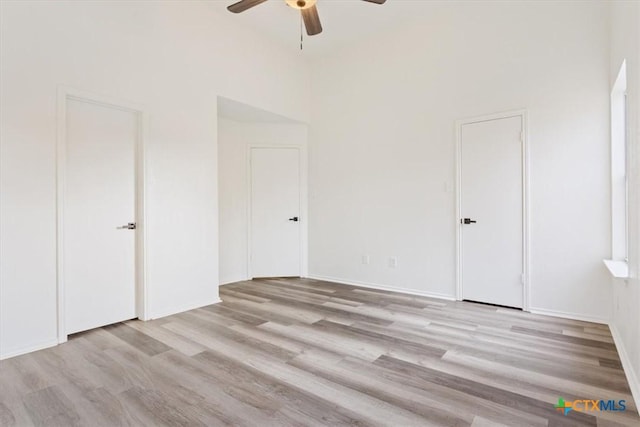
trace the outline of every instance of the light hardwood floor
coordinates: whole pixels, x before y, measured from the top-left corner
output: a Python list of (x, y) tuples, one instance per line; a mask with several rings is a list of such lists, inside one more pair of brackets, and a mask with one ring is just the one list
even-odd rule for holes
[[(640, 425), (640, 420), (608, 328), (597, 324), (553, 318), (471, 303), (446, 301), (366, 289), (306, 279), (271, 279), (237, 283), (220, 288), (223, 303), (149, 322), (131, 321), (74, 335), (66, 344), (0, 362), (0, 425), (114, 426), (119, 425), (236, 425), (243, 426), (360, 425), (412, 426), (427, 425), (462, 426), (517, 426)], [(626, 400), (626, 412), (569, 412), (567, 416), (553, 408), (560, 396), (567, 401), (578, 399)]]

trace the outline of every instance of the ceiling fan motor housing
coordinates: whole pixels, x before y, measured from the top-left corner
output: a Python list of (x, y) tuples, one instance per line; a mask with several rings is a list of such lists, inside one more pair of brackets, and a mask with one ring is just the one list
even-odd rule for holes
[(297, 9), (302, 10), (310, 8), (316, 4), (317, 0), (285, 0), (288, 5), (293, 8)]

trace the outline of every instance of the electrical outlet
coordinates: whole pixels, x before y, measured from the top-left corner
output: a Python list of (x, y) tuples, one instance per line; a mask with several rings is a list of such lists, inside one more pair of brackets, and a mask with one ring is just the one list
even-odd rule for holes
[(362, 258), (362, 264), (367, 265), (371, 264), (370, 263), (370, 256), (368, 255), (363, 255)]
[(398, 261), (397, 257), (390, 257), (389, 260), (389, 267), (392, 268), (396, 268), (398, 265)]

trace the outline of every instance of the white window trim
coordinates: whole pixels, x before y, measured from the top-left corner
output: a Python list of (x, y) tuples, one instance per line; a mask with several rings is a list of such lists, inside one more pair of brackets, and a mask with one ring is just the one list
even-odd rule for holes
[(614, 277), (629, 277), (628, 258), (628, 223), (629, 219), (628, 208), (628, 158), (627, 147), (628, 137), (627, 96), (626, 61), (623, 61), (611, 92), (611, 228), (612, 238), (611, 259), (603, 261)]

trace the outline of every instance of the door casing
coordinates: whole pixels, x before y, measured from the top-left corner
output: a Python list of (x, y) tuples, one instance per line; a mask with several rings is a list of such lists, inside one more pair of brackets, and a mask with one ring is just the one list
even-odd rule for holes
[(300, 277), (308, 277), (308, 220), (307, 197), (307, 165), (306, 146), (299, 144), (248, 144), (246, 153), (247, 177), (247, 214), (246, 218), (247, 222), (247, 280), (253, 279), (252, 266), (252, 226), (251, 222), (252, 214), (252, 173), (251, 154), (253, 149), (297, 149), (299, 157), (299, 186), (300, 192), (299, 196), (300, 228), (299, 248), (300, 254)]
[(67, 112), (67, 101), (72, 100), (96, 104), (110, 108), (114, 108), (134, 113), (137, 117), (137, 134), (135, 152), (135, 184), (136, 190), (135, 211), (135, 221), (137, 225), (135, 243), (135, 260), (136, 314), (140, 320), (148, 320), (148, 292), (146, 282), (146, 255), (145, 251), (147, 234), (146, 227), (145, 204), (145, 138), (148, 120), (143, 106), (124, 100), (80, 90), (68, 86), (60, 85), (57, 91), (57, 121), (56, 192), (57, 202), (56, 211), (57, 215), (56, 224), (56, 251), (57, 255), (56, 266), (57, 320), (57, 332), (58, 344), (68, 341), (65, 322), (64, 250), (63, 246), (64, 226), (64, 197), (66, 164)]
[(520, 117), (522, 122), (522, 160), (522, 223), (522, 240), (523, 244), (522, 255), (523, 274), (522, 278), (523, 286), (523, 311), (530, 311), (530, 251), (529, 238), (530, 234), (529, 191), (529, 164), (528, 141), (528, 118), (526, 109), (517, 110), (498, 113), (457, 120), (455, 125), (456, 139), (456, 214), (455, 219), (456, 241), (456, 300), (460, 301), (463, 297), (462, 235), (460, 221), (462, 217), (461, 207), (462, 203), (461, 197), (462, 193), (462, 158), (461, 154), (462, 134), (462, 125), (516, 117)]

